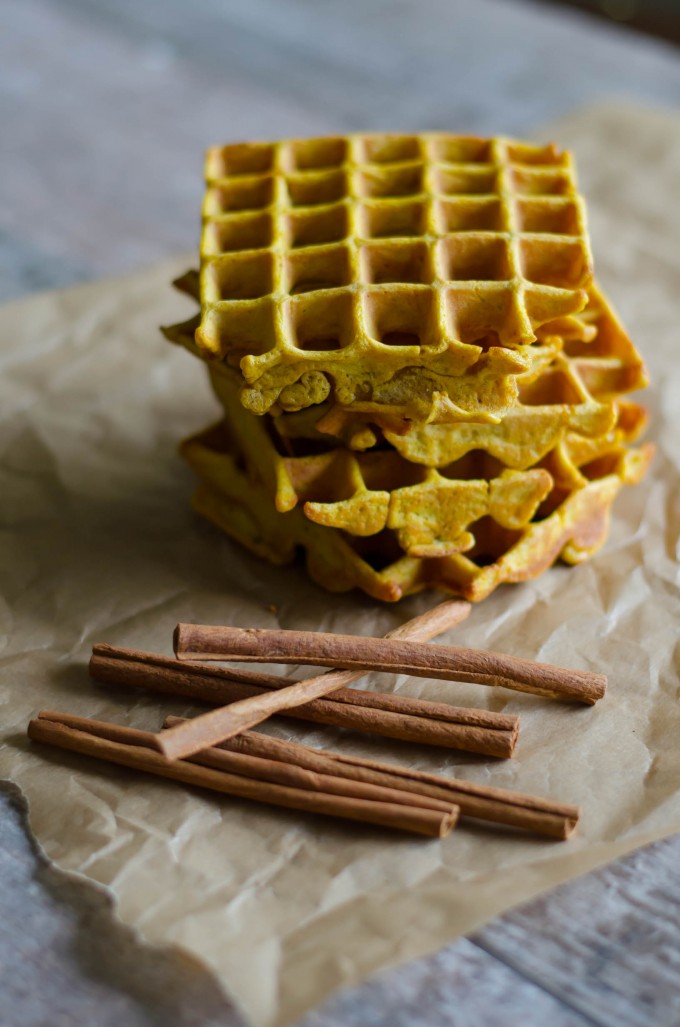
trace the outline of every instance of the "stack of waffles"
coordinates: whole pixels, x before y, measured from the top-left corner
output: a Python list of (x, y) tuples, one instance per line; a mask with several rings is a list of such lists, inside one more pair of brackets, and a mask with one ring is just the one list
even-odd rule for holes
[(533, 578), (559, 558), (574, 564), (589, 557), (605, 540), (611, 504), (622, 485), (639, 481), (651, 456), (650, 446), (631, 446), (645, 425), (644, 408), (621, 397), (647, 384), (643, 362), (593, 277), (584, 211), (569, 153), (510, 140), (426, 134), (410, 136), (372, 135), (225, 146), (208, 151), (200, 273), (189, 272), (175, 284), (200, 302), (200, 315), (163, 332), (205, 361), (225, 417), (181, 446), (183, 454), (202, 480), (193, 500), (197, 510), (252, 551), (280, 565), (304, 550), (310, 575), (334, 592), (356, 587), (387, 602), (431, 586), (479, 601), (501, 583)]

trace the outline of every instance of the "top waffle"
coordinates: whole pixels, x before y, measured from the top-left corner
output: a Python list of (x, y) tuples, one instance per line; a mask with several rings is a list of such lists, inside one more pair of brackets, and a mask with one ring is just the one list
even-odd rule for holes
[(297, 410), (332, 397), (341, 405), (371, 401), (375, 392), (407, 369), (424, 368), (439, 376), (461, 376), (481, 360), (516, 361), (515, 373), (527, 365), (526, 347), (542, 336), (540, 329), (583, 309), (592, 268), (582, 200), (578, 197), (571, 157), (552, 146), (538, 146), (507, 140), (428, 134), (413, 136), (374, 135), (234, 145), (208, 150), (201, 258), (201, 320), (195, 340), (203, 355), (239, 365), (246, 384), (240, 398), (254, 414), (273, 408)]

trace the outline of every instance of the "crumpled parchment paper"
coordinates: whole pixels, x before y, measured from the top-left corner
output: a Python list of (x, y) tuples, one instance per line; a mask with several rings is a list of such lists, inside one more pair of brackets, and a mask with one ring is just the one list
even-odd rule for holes
[(93, 685), (84, 670), (90, 647), (97, 640), (171, 653), (171, 630), (178, 620), (382, 633), (436, 601), (432, 594), (385, 608), (358, 594), (329, 596), (310, 582), (301, 568), (274, 569), (246, 554), (189, 512), (192, 477), (176, 455), (177, 440), (218, 416), (201, 365), (161, 340), (156, 325), (188, 315), (190, 304), (170, 291), (169, 278), (188, 263), (184, 259), (128, 278), (33, 297), (3, 307), (0, 394), (0, 610), (3, 746), (0, 773), (16, 782), (28, 799), (31, 828), (50, 860), (111, 890), (120, 916), (149, 942), (180, 945), (209, 965), (254, 1024), (264, 1027), (285, 1026), (340, 986), (353, 984), (379, 968), (424, 954), (523, 900), (680, 828), (680, 716), (677, 636), (680, 613), (678, 583), (680, 363), (676, 342), (680, 278), (680, 119), (618, 107), (582, 113), (541, 134), (575, 148), (590, 212), (598, 272), (648, 361), (655, 382), (648, 396), (658, 453), (647, 481), (618, 498), (609, 544), (592, 562), (575, 569), (557, 567), (529, 585), (503, 587), (486, 600), (447, 640), (609, 673), (610, 694), (593, 709), (575, 708), (505, 691), (397, 677), (366, 679), (362, 685), (506, 711), (522, 716), (518, 757), (495, 762), (281, 721), (267, 729), (284, 736), (582, 804), (582, 827), (573, 842), (558, 844), (465, 822), (445, 841), (420, 840), (212, 796), (54, 750), (27, 745), (26, 721), (43, 706), (155, 728), (165, 712), (184, 712), (185, 706)]

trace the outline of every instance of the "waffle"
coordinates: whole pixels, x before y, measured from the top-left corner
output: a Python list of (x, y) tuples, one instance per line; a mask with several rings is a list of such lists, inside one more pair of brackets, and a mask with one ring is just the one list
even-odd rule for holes
[(444, 466), (477, 449), (483, 450), (514, 469), (524, 469), (533, 465), (555, 446), (566, 430), (589, 436), (602, 435), (611, 429), (615, 418), (615, 399), (648, 384), (647, 371), (641, 358), (602, 291), (593, 284), (588, 291), (588, 305), (579, 317), (584, 325), (580, 335), (565, 339), (535, 371), (517, 377), (518, 400), (498, 423), (412, 424), (389, 412), (373, 414), (327, 404), (322, 407), (276, 417), (274, 424), (283, 438), (328, 439), (329, 433), (351, 449), (367, 450), (384, 438), (407, 460), (432, 467)]
[[(474, 539), (467, 526), (487, 515), (504, 528), (513, 529), (526, 526), (555, 484), (564, 492), (582, 487), (587, 482), (574, 468), (597, 459), (620, 442), (638, 437), (644, 426), (644, 410), (636, 404), (613, 403), (606, 409), (612, 413), (601, 433), (585, 436), (564, 430), (548, 453), (541, 453), (541, 466), (525, 466), (520, 470), (504, 465), (498, 457), (480, 448), (472, 449), (438, 469), (413, 462), (391, 447), (362, 453), (352, 451), (343, 446), (321, 447), (313, 440), (301, 439), (283, 449), (269, 419), (254, 418), (237, 401), (237, 384), (232, 375), (230, 394), (222, 392), (227, 432), (266, 491), (270, 502), (279, 513), (287, 513), (301, 504), (308, 520), (358, 536), (373, 536), (387, 528), (395, 531), (401, 548), (411, 556), (452, 555), (473, 547)], [(496, 428), (485, 426), (487, 433)]]
[(311, 521), (306, 507), (296, 506), (284, 513), (277, 510), (259, 467), (244, 451), (223, 422), (188, 440), (181, 447), (184, 456), (203, 481), (194, 496), (194, 509), (250, 550), (276, 564), (291, 563), (300, 547), (304, 548), (309, 576), (333, 593), (358, 587), (378, 600), (392, 601), (427, 588), (439, 588), (478, 602), (503, 582), (521, 582), (540, 574), (559, 558), (571, 564), (582, 562), (595, 552), (606, 539), (610, 507), (622, 485), (636, 483), (643, 475), (652, 453), (651, 447), (627, 448), (645, 423), (640, 407), (622, 402), (614, 430), (596, 441), (568, 434), (551, 457), (550, 470), (543, 469), (551, 480), (550, 491), (532, 516), (533, 503), (525, 507), (526, 521), (513, 527), (495, 519), (493, 508), (473, 523), (467, 551), (447, 555), (404, 553), (399, 530), (389, 527), (364, 537)]
[[(614, 421), (613, 401), (616, 397), (646, 386), (648, 381), (645, 365), (602, 290), (593, 283), (587, 290), (587, 306), (570, 324), (563, 324), (564, 337), (546, 335), (544, 344), (531, 347), (531, 369), (495, 382), (495, 396), (506, 406), (502, 417), (466, 419), (452, 423), (447, 410), (438, 418), (436, 405), (430, 409), (430, 419), (411, 421), (403, 416), (404, 408), (370, 403), (342, 407), (330, 401), (293, 413), (281, 413), (274, 422), (282, 437), (327, 439), (330, 434), (355, 451), (369, 449), (383, 436), (408, 460), (431, 466), (441, 466), (457, 459), (473, 449), (482, 448), (515, 469), (528, 468), (552, 448), (566, 429), (589, 435), (605, 433)], [(212, 364), (208, 367), (215, 392), (223, 403), (231, 401), (233, 374), (227, 366)], [(197, 353), (193, 336), (199, 320), (195, 318), (164, 330), (168, 338)], [(190, 272), (174, 284), (192, 295), (196, 293), (198, 276)]]
[[(525, 530), (539, 509), (589, 485), (577, 468), (607, 456), (611, 449), (640, 434), (644, 423), (642, 408), (620, 401), (621, 394), (647, 384), (643, 363), (602, 293), (593, 285), (588, 290), (588, 305), (580, 316), (581, 326), (552, 350), (550, 360), (536, 378), (531, 373), (518, 377), (520, 400), (499, 424), (414, 425), (404, 431), (404, 421), (396, 418), (391, 430), (389, 416), (379, 417), (380, 429), (357, 420), (353, 410), (330, 405), (273, 417), (255, 418), (238, 401), (239, 373), (225, 366), (211, 368), (213, 384), (225, 411), (225, 429), (258, 481), (272, 512), (289, 513), (300, 505), (308, 522), (363, 539), (387, 533), (409, 558), (434, 559), (464, 554), (478, 544), (470, 526), (486, 518), (501, 531)], [(355, 450), (346, 445), (335, 421), (353, 426)], [(192, 345), (186, 325), (169, 330), (177, 341)], [(361, 434), (369, 436), (362, 447), (356, 443)], [(380, 440), (381, 448), (371, 451)]]
[[(349, 407), (340, 405), (337, 398), (345, 394), (341, 390), (331, 390), (328, 376), (316, 371), (305, 371), (297, 382), (280, 390), (268, 410), (272, 415), (319, 408), (319, 417), (331, 407), (337, 414), (344, 410), (343, 421), (354, 421), (357, 417), (373, 415), (402, 431), (412, 423), (450, 423), (461, 422), (496, 423), (516, 404), (518, 393), (516, 380), (519, 373), (533, 379), (550, 363), (556, 349), (562, 345), (562, 337), (540, 328), (541, 341), (531, 346), (518, 346), (513, 350), (491, 345), (464, 374), (442, 373), (438, 368), (450, 369), (445, 355), (433, 355), (426, 368), (414, 358), (412, 366), (401, 366), (393, 376), (378, 381), (391, 373), (389, 359), (383, 360), (382, 375), (374, 375), (373, 386), (362, 391), (363, 399), (350, 399)], [(201, 321), (197, 315), (180, 324), (161, 329), (168, 340), (181, 345), (194, 355), (206, 359), (206, 352), (195, 342)], [(214, 390), (220, 395), (222, 377), (238, 367), (238, 356), (229, 353), (224, 361), (206, 360)], [(588, 341), (592, 332), (591, 327), (575, 318), (565, 318), (551, 323), (550, 330), (578, 335), (579, 340)], [(190, 270), (173, 283), (179, 289), (199, 301), (199, 274)], [(242, 386), (240, 393), (241, 401), (245, 394)]]
[(201, 320), (195, 331), (196, 350), (207, 359), (240, 367), (245, 382), (240, 399), (250, 412), (294, 411), (332, 399), (343, 406), (366, 403), (397, 408), (410, 419), (498, 419), (515, 400), (513, 375), (531, 370), (530, 347), (543, 340), (547, 325), (562, 324), (553, 334), (564, 335), (585, 302), (591, 275), (591, 256), (571, 158), (552, 146), (535, 146), (502, 138), (488, 139), (432, 134), (412, 136), (371, 135), (225, 146), (208, 151), (200, 275)]
[(613, 426), (616, 418), (616, 400), (623, 395), (647, 386), (648, 378), (644, 363), (602, 291), (593, 284), (588, 291), (588, 304), (581, 317), (585, 328), (593, 328), (592, 340), (587, 342), (575, 337), (565, 339), (562, 347), (538, 373), (517, 376), (518, 396), (516, 404), (499, 423), (491, 425), (468, 423), (448, 425), (415, 425), (409, 431), (384, 429), (384, 436), (406, 460), (436, 467), (446, 465), (477, 449), (483, 450), (512, 468), (521, 470), (534, 465), (556, 446), (565, 433), (570, 432), (589, 437), (605, 435)]
[(387, 527), (395, 529), (402, 549), (414, 555), (443, 555), (462, 551), (474, 544), (466, 525), (489, 513), (507, 527), (517, 527), (529, 520), (550, 489), (552, 480), (546, 470), (511, 471), (483, 453), (475, 453), (439, 471), (409, 462), (393, 449), (357, 454), (340, 445), (318, 452), (315, 443), (301, 440), (296, 450), (280, 453), (276, 447), (277, 439), (267, 420), (253, 418), (237, 401), (236, 384), (231, 380), (231, 399), (223, 393), (226, 428), (266, 491), (271, 505), (283, 514), (302, 504), (307, 519), (358, 536), (375, 535)]
[(190, 272), (174, 283), (200, 303), (200, 314), (163, 332), (204, 361), (224, 412), (222, 422), (183, 443), (182, 452), (201, 480), (193, 502), (196, 509), (252, 551), (277, 564), (288, 563), (302, 548), (312, 578), (334, 592), (357, 587), (388, 602), (432, 586), (479, 601), (499, 584), (535, 577), (560, 557), (574, 564), (593, 554), (606, 537), (610, 507), (620, 488), (641, 478), (653, 449), (632, 446), (645, 425), (644, 408), (621, 397), (648, 383), (641, 358), (594, 280), (582, 201), (578, 194), (570, 155), (550, 146), (534, 146), (509, 140), (431, 134), (414, 136), (364, 136), (228, 146), (208, 151), (200, 272)]

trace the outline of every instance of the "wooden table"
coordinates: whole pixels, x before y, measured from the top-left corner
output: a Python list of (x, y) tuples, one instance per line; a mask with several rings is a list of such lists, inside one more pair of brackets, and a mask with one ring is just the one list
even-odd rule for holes
[[(0, 58), (3, 190), (0, 194), (0, 290), (4, 297), (131, 269), (196, 244), (202, 150), (210, 141), (364, 129), (425, 127), (484, 133), (525, 133), (578, 105), (615, 95), (680, 107), (680, 65), (672, 48), (571, 14), (506, 0), (347, 0), (333, 4), (299, 0), (81, 0), (4, 0)], [(512, 1024), (528, 1027), (587, 1025), (678, 1027), (680, 1016), (680, 837), (648, 848), (493, 922), (474, 936), (332, 999), (304, 1021), (305, 1027), (424, 1027)], [(105, 897), (45, 866), (24, 835), (19, 806), (4, 792), (0, 841), (0, 1023), (5, 1027), (109, 1026), (234, 1027), (242, 1022), (210, 977), (178, 953), (146, 949), (113, 920)]]

